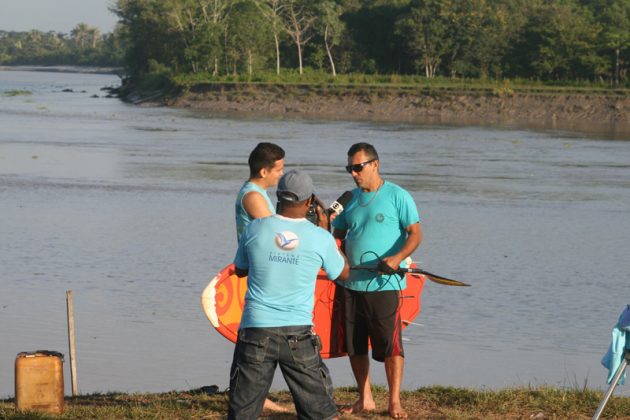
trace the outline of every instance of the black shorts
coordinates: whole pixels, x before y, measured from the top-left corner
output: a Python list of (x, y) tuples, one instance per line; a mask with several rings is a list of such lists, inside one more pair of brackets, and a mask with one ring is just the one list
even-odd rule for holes
[(372, 359), (383, 362), (385, 358), (393, 356), (404, 356), (402, 341), (402, 325), (400, 313), (401, 300), (399, 291), (360, 292), (340, 287), (343, 291), (345, 348), (349, 356), (362, 355), (368, 355), (368, 337), (372, 348)]

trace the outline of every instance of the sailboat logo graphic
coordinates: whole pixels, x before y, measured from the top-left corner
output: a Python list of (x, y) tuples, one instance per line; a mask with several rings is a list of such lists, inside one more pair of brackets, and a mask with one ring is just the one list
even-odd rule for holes
[(278, 247), (283, 250), (288, 251), (295, 249), (299, 244), (299, 239), (296, 234), (290, 231), (280, 232), (276, 233), (275, 238), (275, 242)]

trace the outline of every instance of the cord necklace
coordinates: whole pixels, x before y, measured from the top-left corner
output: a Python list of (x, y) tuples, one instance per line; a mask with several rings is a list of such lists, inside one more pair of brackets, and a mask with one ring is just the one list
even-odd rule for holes
[(374, 201), (385, 181), (382, 178), (379, 186), (374, 193), (374, 195), (370, 198), (368, 202), (364, 204), (361, 202), (361, 198), (363, 194), (363, 192), (361, 192), (358, 198), (358, 203), (360, 207), (366, 207), (368, 206)]

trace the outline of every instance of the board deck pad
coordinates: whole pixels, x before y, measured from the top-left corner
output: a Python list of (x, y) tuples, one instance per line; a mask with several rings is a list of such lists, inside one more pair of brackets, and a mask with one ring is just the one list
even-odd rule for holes
[[(226, 338), (235, 343), (238, 336), (238, 330), (245, 302), (245, 295), (247, 288), (247, 277), (238, 278), (234, 273), (234, 265), (230, 264), (213, 277), (202, 293), (202, 305), (204, 312), (216, 330)], [(345, 356), (342, 344), (343, 340), (343, 330), (341, 326), (342, 309), (336, 283), (328, 279), (324, 271), (320, 270), (317, 279), (314, 297), (315, 301), (313, 313), (314, 331), (321, 337), (322, 347), (320, 353), (323, 358), (330, 358)], [(424, 275), (408, 274), (406, 279), (407, 287), (401, 293), (401, 316), (403, 329), (413, 322), (420, 312), (421, 295), (425, 280)]]

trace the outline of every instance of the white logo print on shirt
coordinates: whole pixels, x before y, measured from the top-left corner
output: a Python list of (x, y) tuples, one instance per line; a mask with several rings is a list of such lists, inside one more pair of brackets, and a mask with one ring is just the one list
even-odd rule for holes
[(281, 249), (287, 251), (291, 251), (299, 246), (299, 239), (295, 233), (290, 231), (280, 232), (276, 233), (275, 238), (275, 244)]

